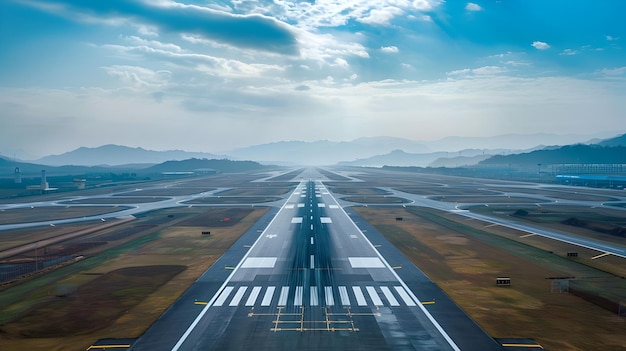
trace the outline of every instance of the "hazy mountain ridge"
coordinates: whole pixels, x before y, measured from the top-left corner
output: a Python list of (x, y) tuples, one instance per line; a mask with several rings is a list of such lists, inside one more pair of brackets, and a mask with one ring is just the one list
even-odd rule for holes
[[(250, 160), (265, 164), (294, 165), (298, 164), (319, 165), (345, 164), (356, 165), (372, 165), (425, 166), (444, 166), (448, 167), (472, 165), (479, 161), (478, 155), (487, 154), (497, 155), (526, 152), (538, 149), (557, 149), (561, 146), (557, 143), (574, 139), (576, 144), (588, 140), (593, 136), (558, 135), (542, 133), (529, 135), (505, 135), (490, 137), (449, 137), (434, 141), (418, 141), (393, 137), (364, 137), (349, 141), (338, 142), (325, 140), (309, 142), (301, 141), (283, 141), (257, 145), (236, 149), (228, 152), (228, 156), (201, 152), (189, 152), (180, 150), (156, 151), (117, 145), (105, 145), (94, 148), (82, 147), (64, 154), (47, 156), (32, 162), (49, 166), (72, 165), (94, 166), (111, 165), (121, 167), (138, 169), (172, 160), (199, 159), (217, 159)], [(524, 148), (518, 148), (522, 144), (531, 146)], [(604, 143), (611, 139), (595, 141)], [(488, 145), (498, 145), (493, 148), (487, 148)], [(398, 152), (393, 150), (401, 150), (403, 154)], [(441, 160), (433, 164), (439, 157)], [(456, 158), (450, 161), (444, 159)]]
[(93, 148), (83, 147), (58, 155), (51, 155), (33, 161), (40, 164), (55, 166), (72, 165), (95, 166), (117, 166), (129, 164), (155, 164), (173, 160), (183, 160), (193, 158), (205, 159), (224, 158), (223, 156), (199, 152), (191, 152), (180, 150), (157, 151), (144, 149), (140, 147), (135, 148), (118, 145), (109, 144)]
[(544, 165), (555, 164), (626, 164), (626, 146), (616, 146), (612, 147), (597, 145), (574, 144), (561, 147), (557, 149), (550, 149), (538, 150), (527, 153), (503, 156), (501, 155), (494, 156), (479, 163), (482, 165), (500, 165), (509, 164), (519, 166), (532, 166), (540, 163)]

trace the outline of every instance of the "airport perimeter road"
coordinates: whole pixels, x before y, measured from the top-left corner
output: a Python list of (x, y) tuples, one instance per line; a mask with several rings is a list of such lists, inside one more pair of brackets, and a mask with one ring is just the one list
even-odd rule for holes
[[(320, 182), (303, 181), (260, 234), (249, 231), (241, 238), (248, 241), (256, 234), (257, 239), (246, 252), (239, 241), (210, 269), (135, 342), (130, 350), (442, 350), (486, 351), (501, 350), (500, 345), (484, 332), (453, 303), (442, 304), (437, 315), (445, 320), (441, 323), (429, 311), (429, 306), (420, 301), (420, 279), (430, 290), (426, 298), (432, 303), (433, 296), (445, 296), (440, 290), (432, 291), (433, 284), (421, 273), (411, 278), (412, 289), (402, 280)], [(233, 267), (224, 266), (224, 261), (239, 259)], [(451, 334), (442, 325), (451, 326)]]

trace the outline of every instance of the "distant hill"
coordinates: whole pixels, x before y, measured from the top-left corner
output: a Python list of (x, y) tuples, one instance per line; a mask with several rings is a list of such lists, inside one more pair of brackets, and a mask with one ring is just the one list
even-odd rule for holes
[(106, 145), (95, 148), (82, 147), (75, 150), (58, 155), (47, 156), (39, 159), (33, 162), (53, 166), (72, 165), (95, 166), (114, 166), (130, 164), (154, 164), (172, 160), (183, 160), (193, 158), (223, 158), (220, 156), (208, 153), (190, 152), (178, 150), (160, 151), (147, 150), (139, 147), (135, 148), (117, 145)]
[(372, 167), (391, 166), (397, 166), (408, 167), (412, 166), (419, 167), (455, 167), (473, 165), (491, 156), (491, 154), (501, 153), (507, 151), (502, 149), (492, 150), (467, 149), (456, 152), (407, 153), (401, 150), (395, 150), (387, 154), (374, 156), (367, 158), (346, 162), (341, 162), (337, 165), (352, 166), (368, 166)]
[(595, 135), (575, 135), (569, 134), (565, 135), (546, 133), (537, 133), (533, 134), (510, 134), (487, 137), (464, 137), (452, 136), (437, 140), (423, 143), (433, 151), (455, 151), (465, 149), (501, 149), (506, 148), (510, 150), (523, 150), (535, 148), (539, 145), (556, 145), (560, 146), (581, 143), (589, 143), (589, 140), (600, 137), (607, 137), (606, 133)]
[(427, 166), (435, 168), (442, 167), (462, 167), (471, 166), (475, 165), (484, 160), (492, 156), (493, 155), (487, 154), (479, 154), (481, 155), (467, 156), (458, 156), (447, 158), (439, 158), (434, 161)]
[(250, 161), (233, 161), (226, 159), (197, 159), (193, 158), (191, 159), (176, 161), (168, 161), (142, 170), (142, 172), (186, 172), (206, 170), (207, 171), (212, 170), (224, 173), (232, 173), (259, 170), (267, 167), (256, 162)]
[(26, 176), (31, 175), (36, 175), (40, 174), (41, 170), (46, 170), (49, 175), (54, 174), (79, 174), (89, 172), (109, 172), (111, 168), (80, 166), (51, 166), (34, 163), (15, 161), (0, 157), (0, 175), (5, 176), (13, 176), (16, 167), (19, 167), (22, 174)]
[(405, 152), (402, 150), (395, 150), (386, 154), (374, 156), (362, 159), (358, 159), (353, 161), (339, 162), (338, 165), (347, 166), (360, 166), (371, 167), (394, 166), (413, 166), (426, 167), (432, 162), (439, 158), (448, 156), (448, 152), (424, 153), (418, 154)]
[(591, 145), (575, 144), (553, 149), (548, 149), (538, 150), (526, 153), (502, 156), (501, 155), (495, 156), (480, 162), (481, 165), (502, 165), (509, 164), (519, 166), (529, 166), (536, 165), (540, 163), (544, 165), (555, 164), (580, 163), (621, 164), (626, 164), (626, 146), (606, 147), (599, 145)]
[(399, 148), (415, 152), (423, 152), (429, 149), (419, 142), (406, 139), (387, 137), (373, 137), (371, 138), (362, 138), (347, 142), (321, 141), (310, 142), (296, 141), (286, 141), (252, 146), (233, 150), (228, 153), (235, 158), (275, 163), (278, 161), (312, 165), (330, 165), (342, 161), (347, 161), (383, 154)]
[(608, 147), (625, 146), (626, 146), (626, 134), (623, 134), (623, 135), (608, 139), (598, 142), (597, 145)]

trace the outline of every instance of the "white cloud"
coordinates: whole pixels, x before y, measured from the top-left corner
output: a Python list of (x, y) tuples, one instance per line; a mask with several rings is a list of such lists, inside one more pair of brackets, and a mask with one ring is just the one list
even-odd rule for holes
[(379, 9), (372, 9), (366, 17), (358, 18), (357, 21), (367, 24), (374, 25), (388, 25), (390, 20), (399, 15), (403, 14), (402, 10), (396, 7), (386, 7)]
[(626, 72), (626, 66), (623, 66), (621, 67), (609, 69), (607, 68), (600, 70), (600, 73), (606, 76), (620, 76), (625, 74)]
[(607, 42), (608, 41), (614, 41), (619, 40), (619, 37), (615, 37), (608, 35), (606, 37)]
[(570, 48), (564, 50), (559, 54), (565, 56), (571, 56), (576, 55), (580, 52), (579, 51), (571, 49), (568, 49)]
[(382, 46), (380, 50), (385, 53), (398, 53), (399, 51), (399, 49), (395, 46)]
[(465, 7), (466, 10), (469, 11), (474, 12), (483, 10), (482, 9), (482, 7), (475, 3), (468, 2), (466, 6)]
[(464, 69), (451, 71), (446, 73), (448, 77), (455, 79), (458, 78), (467, 78), (478, 77), (495, 76), (504, 73), (508, 70), (502, 67), (496, 66), (482, 66), (484, 67), (473, 68), (475, 69), (466, 68)]
[(546, 50), (550, 48), (550, 45), (544, 42), (539, 41), (535, 41), (530, 45), (539, 50)]

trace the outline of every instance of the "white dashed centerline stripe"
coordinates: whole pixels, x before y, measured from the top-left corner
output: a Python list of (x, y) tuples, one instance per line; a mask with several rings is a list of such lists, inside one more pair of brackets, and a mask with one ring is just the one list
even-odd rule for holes
[(400, 305), (397, 300), (393, 295), (391, 291), (388, 287), (384, 286), (380, 288), (382, 289), (381, 290), (385, 296), (387, 300), (391, 306), (398, 306)]
[(247, 289), (247, 287), (243, 286), (241, 288), (240, 286), (235, 295), (229, 304), (229, 306), (237, 306), (240, 302), (243, 297), (244, 294)]
[(310, 244), (313, 245), (314, 245), (314, 237), (311, 237), (310, 240)]
[(234, 288), (231, 286), (229, 286), (224, 289), (218, 298), (213, 305), (214, 306), (222, 306), (226, 299), (227, 299), (231, 292)]
[(275, 293), (275, 287), (273, 286), (269, 286), (265, 292), (264, 296), (261, 303), (261, 306), (269, 306), (273, 297), (274, 291)]
[(247, 300), (245, 304), (245, 306), (254, 306), (255, 303), (261, 290), (261, 287), (259, 286), (255, 286), (252, 290), (250, 295)]
[(314, 255), (310, 255), (310, 269), (314, 269), (315, 267), (315, 257)]

